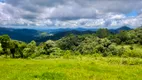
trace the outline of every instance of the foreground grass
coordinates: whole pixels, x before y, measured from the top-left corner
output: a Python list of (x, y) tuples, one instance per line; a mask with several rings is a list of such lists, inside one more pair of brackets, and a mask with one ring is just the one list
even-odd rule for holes
[(142, 59), (128, 58), (104, 58), (100, 57), (96, 58), (92, 58), (82, 57), (84, 58), (68, 59), (53, 59), (35, 60), (31, 60), (13, 59), (0, 59), (0, 80), (142, 80)]

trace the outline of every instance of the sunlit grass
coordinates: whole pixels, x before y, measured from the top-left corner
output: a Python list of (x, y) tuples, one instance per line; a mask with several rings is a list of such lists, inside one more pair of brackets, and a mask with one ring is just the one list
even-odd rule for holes
[(63, 58), (53, 59), (36, 60), (32, 60), (14, 59), (0, 59), (0, 80), (142, 80), (142, 59), (136, 58), (116, 58), (118, 57), (111, 58), (107, 58), (99, 57), (95, 58), (83, 57), (78, 57), (80, 58), (70, 59), (61, 59)]

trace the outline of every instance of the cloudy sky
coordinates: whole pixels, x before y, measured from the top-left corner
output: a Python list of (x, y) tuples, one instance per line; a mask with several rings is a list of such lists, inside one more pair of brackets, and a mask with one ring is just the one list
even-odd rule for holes
[(109, 28), (114, 28), (126, 25), (127, 26), (134, 27), (132, 28), (138, 27), (142, 25), (142, 0), (0, 0), (0, 26), (5, 27), (50, 27), (59, 28), (57, 27), (70, 28), (82, 27), (91, 28), (98, 28), (102, 27)]

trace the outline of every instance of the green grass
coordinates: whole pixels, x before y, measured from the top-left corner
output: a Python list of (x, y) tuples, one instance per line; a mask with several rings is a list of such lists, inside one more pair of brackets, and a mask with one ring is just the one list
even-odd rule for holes
[(142, 80), (142, 59), (136, 58), (116, 58), (118, 57), (110, 58), (104, 58), (100, 57), (96, 58), (82, 57), (83, 58), (67, 59), (60, 59), (62, 58), (54, 59), (35, 60), (11, 59), (0, 59), (0, 80)]

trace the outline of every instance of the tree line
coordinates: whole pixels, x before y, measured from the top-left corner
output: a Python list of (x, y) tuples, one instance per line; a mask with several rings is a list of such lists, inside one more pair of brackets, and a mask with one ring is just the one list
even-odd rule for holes
[[(0, 56), (5, 55), (3, 56), (14, 58), (33, 58), (38, 57), (42, 55), (45, 55), (58, 57), (66, 55), (84, 55), (101, 56), (105, 56), (103, 57), (110, 56), (116, 56), (138, 57), (142, 57), (142, 54), (136, 51), (134, 51), (134, 47), (132, 46), (133, 44), (142, 45), (142, 29), (141, 27), (136, 29), (127, 31), (120, 31), (119, 33), (115, 34), (116, 33), (112, 33), (107, 29), (103, 28), (96, 31), (96, 33), (79, 35), (75, 35), (71, 34), (60, 39), (55, 41), (51, 40), (47, 40), (46, 42), (42, 42), (39, 44), (38, 44), (34, 41), (29, 42), (31, 43), (26, 43), (21, 41), (13, 40), (7, 35), (1, 35), (0, 38)], [(126, 49), (123, 45), (131, 45), (130, 47)]]

